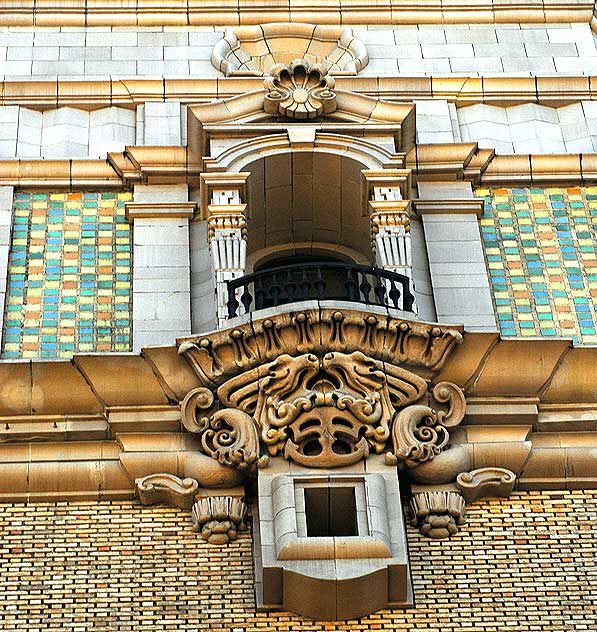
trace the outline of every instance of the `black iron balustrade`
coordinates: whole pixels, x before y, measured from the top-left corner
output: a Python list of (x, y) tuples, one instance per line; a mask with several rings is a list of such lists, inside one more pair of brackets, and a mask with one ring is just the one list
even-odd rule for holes
[(228, 296), (227, 300), (228, 318), (237, 316), (241, 304), (245, 313), (266, 308), (279, 306), (305, 300), (339, 300), (393, 308), (413, 312), (414, 297), (410, 289), (410, 281), (407, 276), (385, 270), (380, 268), (339, 262), (314, 262), (288, 265), (266, 269), (227, 282)]

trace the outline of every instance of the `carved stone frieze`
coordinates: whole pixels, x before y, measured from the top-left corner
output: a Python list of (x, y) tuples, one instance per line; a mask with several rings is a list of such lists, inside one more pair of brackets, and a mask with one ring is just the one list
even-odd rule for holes
[(159, 473), (140, 478), (135, 481), (137, 493), (142, 505), (165, 504), (176, 506), (185, 509), (190, 509), (199, 487), (198, 483), (195, 479), (189, 478), (183, 479), (174, 475), (165, 473)]
[[(316, 354), (281, 355), (274, 361), (252, 369), (228, 380), (217, 389), (217, 397), (223, 408), (209, 417), (204, 415), (205, 407), (211, 408), (211, 400), (197, 389), (182, 402), (182, 416), (185, 427), (199, 435), (202, 451), (225, 465), (247, 468), (257, 463), (264, 464), (264, 458), (259, 456), (259, 439), (271, 456), (280, 454), (300, 464), (313, 467), (339, 467), (359, 461), (373, 451), (379, 454), (383, 451), (390, 436), (390, 427), (396, 410), (423, 399), (427, 391), (427, 382), (416, 374), (395, 365), (385, 364), (356, 351), (349, 354), (331, 351), (320, 358)], [(452, 408), (438, 414), (439, 419), (451, 421), (454, 412)], [(442, 388), (438, 385), (433, 392), (443, 393)]]
[(191, 519), (194, 530), (198, 531), (206, 542), (217, 545), (222, 545), (237, 539), (239, 532), (246, 529), (247, 506), (243, 498), (226, 496), (208, 496), (197, 500), (192, 508)]
[(272, 76), (265, 79), (264, 84), (266, 91), (264, 99), (264, 108), (266, 113), (283, 116), (290, 119), (303, 120), (313, 119), (325, 113), (329, 114), (336, 110), (335, 80), (327, 74), (327, 70), (317, 65), (312, 65), (304, 59), (295, 59), (287, 65), (279, 64), (273, 66), (270, 72)]
[(190, 363), (204, 386), (214, 388), (241, 372), (273, 361), (283, 354), (295, 355), (312, 352), (321, 357), (332, 350), (347, 353), (359, 351), (373, 359), (412, 370), (425, 379), (429, 378), (439, 371), (454, 348), (462, 342), (462, 327), (449, 326), (409, 321), (355, 309), (343, 310), (322, 308), (324, 309), (282, 313), (207, 335), (190, 337), (180, 342), (179, 351)]
[(421, 534), (434, 539), (443, 539), (455, 534), (460, 526), (465, 523), (465, 500), (459, 493), (450, 491), (431, 491), (414, 494), (410, 504), (411, 515), (411, 524), (419, 528)]

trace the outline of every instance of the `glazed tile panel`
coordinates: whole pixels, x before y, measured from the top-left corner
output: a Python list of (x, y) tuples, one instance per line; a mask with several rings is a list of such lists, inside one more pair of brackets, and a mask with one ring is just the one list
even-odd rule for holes
[(125, 202), (131, 199), (130, 193), (43, 193), (17, 192), (15, 196), (12, 243), (9, 263), (7, 295), (2, 354), (4, 358), (69, 357), (76, 352), (105, 351), (128, 351), (131, 347), (132, 332), (131, 325), (131, 229), (125, 218)]
[(580, 188), (538, 188), (477, 190), (477, 195), (485, 197), (485, 209), (481, 224), (482, 235), (499, 326), (503, 336), (560, 336), (572, 338), (576, 344), (597, 344), (597, 187)]

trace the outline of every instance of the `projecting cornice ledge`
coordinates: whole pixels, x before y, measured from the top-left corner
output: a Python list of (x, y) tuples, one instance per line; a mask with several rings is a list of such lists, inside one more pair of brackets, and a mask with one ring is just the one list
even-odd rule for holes
[[(318, 309), (272, 315), (237, 324), (229, 329), (181, 340), (179, 347), (150, 347), (137, 354), (77, 354), (72, 361), (0, 361), (0, 501), (55, 500), (65, 498), (132, 498), (136, 479), (159, 473), (196, 480), (202, 488), (233, 487), (269, 460), (289, 459), (303, 467), (343, 467), (379, 453), (390, 466), (404, 468), (416, 483), (434, 491), (461, 491), (465, 498), (477, 495), (484, 479), (475, 471), (490, 467), (512, 471), (519, 490), (597, 487), (597, 408), (594, 400), (597, 360), (597, 348), (574, 348), (569, 341), (557, 339), (502, 339), (496, 334), (463, 332), (460, 327), (412, 322), (384, 313), (324, 306)], [(349, 431), (339, 459), (324, 445), (314, 452), (302, 442), (293, 410), (302, 410), (301, 398), (316, 406), (340, 406)], [(329, 376), (331, 392), (323, 396), (308, 376)], [(219, 444), (219, 430), (233, 431), (226, 444)]]
[(511, 4), (481, 1), (453, 3), (447, 4), (438, 0), (422, 3), (411, 0), (379, 0), (373, 5), (356, 4), (348, 5), (337, 0), (329, 0), (320, 7), (316, 5), (307, 6), (295, 0), (283, 4), (251, 1), (240, 5), (234, 0), (200, 3), (183, 0), (163, 0), (159, 4), (148, 0), (123, 0), (116, 5), (108, 0), (96, 0), (92, 3), (70, 3), (66, 6), (59, 2), (29, 3), (9, 0), (3, 4), (2, 26), (175, 26), (251, 25), (278, 22), (311, 22), (317, 24), (405, 24), (516, 23), (589, 22), (594, 4), (590, 1), (559, 0), (555, 2), (528, 0)]

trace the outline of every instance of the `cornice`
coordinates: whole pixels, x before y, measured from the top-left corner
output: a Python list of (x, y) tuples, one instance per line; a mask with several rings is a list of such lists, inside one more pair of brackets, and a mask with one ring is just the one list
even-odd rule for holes
[[(597, 348), (573, 348), (570, 341), (558, 339), (500, 339), (496, 333), (462, 333), (459, 327), (408, 321), (385, 314), (331, 305), (301, 312), (272, 314), (267, 318), (235, 323), (229, 329), (183, 339), (178, 347), (152, 347), (138, 353), (78, 354), (70, 361), (3, 361), (0, 366), (0, 502), (134, 498), (136, 479), (158, 473), (200, 480), (202, 487), (232, 487), (242, 481), (243, 472), (206, 454), (206, 447), (186, 413), (208, 409), (206, 384), (225, 401), (250, 406), (249, 378), (259, 380), (264, 362), (315, 361), (317, 357), (384, 363), (397, 398), (417, 398), (428, 383), (439, 404), (447, 400), (443, 389), (462, 389), (467, 400), (455, 405), (460, 421), (468, 405), (466, 423), (452, 431), (452, 440), (475, 471), (489, 464), (516, 472), (518, 489), (576, 489), (596, 486), (595, 455), (597, 448), (597, 411), (594, 400)], [(417, 481), (424, 483), (431, 467), (425, 464)]]
[[(0, 83), (0, 105), (14, 105), (42, 109), (66, 106), (93, 109), (110, 106), (133, 107), (148, 101), (176, 100), (185, 103), (199, 104), (254, 93), (259, 101), (263, 90), (263, 78), (221, 78), (197, 79), (140, 78), (113, 80), (5, 81)], [(525, 103), (538, 103), (551, 107), (557, 107), (585, 100), (597, 99), (597, 77), (586, 76), (516, 77), (405, 77), (336, 77), (337, 90), (354, 92), (368, 96), (388, 100), (405, 101), (421, 99), (446, 99), (460, 107), (477, 103), (482, 103), (505, 107)]]
[(234, 0), (221, 0), (217, 2), (201, 2), (197, 0), (163, 0), (157, 3), (146, 0), (123, 0), (117, 4), (106, 0), (52, 0), (40, 4), (30, 0), (4, 0), (0, 26), (205, 26), (220, 25), (224, 26), (249, 25), (277, 22), (310, 22), (318, 24), (399, 24), (522, 23), (590, 22), (594, 4), (589, 1), (559, 0), (553, 1), (527, 0), (511, 3), (499, 3), (488, 0), (464, 1), (450, 3), (440, 0), (432, 0), (422, 3), (411, 0), (379, 0), (373, 5), (363, 2), (346, 3), (339, 0), (329, 0), (324, 4), (307, 5), (297, 0), (291, 0), (283, 5), (274, 2), (264, 3), (253, 1), (240, 4)]
[[(27, 189), (61, 190), (104, 189), (127, 189), (139, 182), (155, 184), (179, 182), (198, 188), (202, 171), (201, 163), (192, 152), (183, 147), (145, 147), (128, 147), (124, 153), (111, 153), (106, 160), (55, 160), (21, 159), (0, 161), (0, 186), (11, 186)], [(492, 150), (480, 150), (475, 143), (454, 143), (450, 144), (419, 144), (406, 155), (406, 168), (412, 171), (412, 182), (448, 180), (467, 180), (478, 186), (577, 186), (597, 182), (597, 154), (503, 155), (496, 156)], [(441, 208), (433, 209), (428, 205), (424, 212), (445, 212)], [(177, 209), (172, 214), (181, 214)]]

